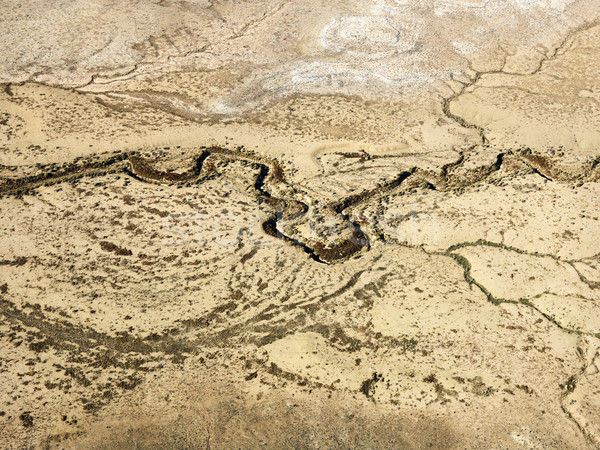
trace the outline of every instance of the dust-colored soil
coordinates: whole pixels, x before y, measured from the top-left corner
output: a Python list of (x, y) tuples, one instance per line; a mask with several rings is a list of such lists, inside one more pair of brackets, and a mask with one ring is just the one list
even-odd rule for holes
[(41, 1), (0, 5), (0, 440), (6, 448), (594, 448), (600, 447), (600, 86), (600, 2), (577, 0), (484, 0), (239, 1), (84, 2), (75, 0), (53, 7)]

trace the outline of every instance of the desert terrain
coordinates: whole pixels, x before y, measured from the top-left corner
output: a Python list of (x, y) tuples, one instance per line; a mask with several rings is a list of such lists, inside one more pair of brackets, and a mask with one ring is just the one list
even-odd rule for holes
[(600, 448), (600, 0), (299, 0), (102, 0), (33, 1), (0, 3), (0, 437), (2, 448), (503, 448)]

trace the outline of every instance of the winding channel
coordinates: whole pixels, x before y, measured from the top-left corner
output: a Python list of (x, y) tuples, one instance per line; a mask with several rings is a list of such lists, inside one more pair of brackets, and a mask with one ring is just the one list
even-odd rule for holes
[[(458, 175), (455, 170), (463, 164), (466, 156), (461, 152), (457, 161), (445, 165), (438, 174), (414, 167), (401, 173), (391, 180), (379, 186), (328, 204), (325, 212), (339, 216), (350, 231), (350, 236), (329, 247), (319, 241), (310, 245), (282, 232), (277, 225), (281, 220), (301, 220), (309, 211), (309, 206), (298, 200), (275, 197), (269, 191), (266, 185), (278, 183), (288, 185), (283, 169), (277, 161), (242, 151), (234, 151), (221, 147), (204, 148), (196, 157), (190, 169), (182, 173), (157, 170), (153, 161), (141, 157), (139, 152), (122, 152), (101, 161), (73, 162), (59, 169), (54, 168), (38, 175), (14, 179), (4, 179), (0, 187), (0, 196), (7, 195), (20, 196), (41, 187), (66, 182), (72, 182), (84, 177), (93, 177), (116, 173), (124, 173), (140, 181), (149, 183), (194, 185), (214, 175), (214, 166), (210, 166), (205, 162), (211, 155), (222, 156), (251, 163), (252, 168), (258, 171), (253, 186), (258, 195), (258, 201), (271, 206), (272, 212), (262, 224), (262, 229), (266, 234), (299, 248), (317, 263), (332, 263), (345, 260), (357, 253), (370, 248), (370, 240), (359, 223), (352, 221), (349, 214), (352, 208), (398, 189), (409, 190), (417, 188), (440, 190), (460, 189), (482, 181), (501, 168), (508, 159), (510, 167), (529, 170), (550, 181), (577, 181), (564, 177), (549, 158), (532, 154), (529, 149), (498, 154), (495, 162), (487, 166), (482, 166)], [(600, 179), (600, 159), (596, 158), (586, 171), (578, 176), (577, 180), (595, 181)]]

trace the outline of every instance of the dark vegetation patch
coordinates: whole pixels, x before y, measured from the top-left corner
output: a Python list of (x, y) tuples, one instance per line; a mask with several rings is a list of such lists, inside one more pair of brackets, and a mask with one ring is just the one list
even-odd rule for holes
[[(80, 353), (87, 350), (103, 348), (110, 354), (116, 355), (121, 354), (136, 353), (140, 355), (148, 355), (155, 352), (163, 352), (170, 355), (177, 353), (193, 353), (197, 348), (190, 343), (175, 341), (166, 334), (160, 335), (152, 334), (145, 338), (132, 337), (126, 332), (121, 332), (116, 336), (110, 336), (87, 327), (74, 325), (66, 322), (48, 320), (41, 311), (35, 309), (29, 313), (22, 312), (7, 300), (0, 300), (0, 312), (7, 323), (13, 323), (37, 329), (36, 336), (45, 336), (48, 345), (60, 350), (66, 350)], [(124, 363), (123, 368), (136, 368), (136, 363)], [(115, 361), (108, 359), (108, 365), (117, 365)]]
[(256, 255), (258, 249), (255, 246), (250, 252), (245, 254), (240, 258), (240, 262), (243, 264), (249, 260), (254, 256)]
[(389, 342), (390, 345), (397, 348), (402, 348), (403, 353), (409, 352), (415, 352), (418, 344), (417, 340), (413, 338), (403, 338), (401, 339), (391, 338)]
[(564, 384), (559, 384), (560, 388), (565, 390), (567, 394), (571, 393), (575, 390), (576, 386), (576, 377), (574, 376), (570, 376), (566, 383)]
[(471, 383), (472, 388), (472, 392), (476, 395), (481, 396), (488, 396), (492, 395), (496, 390), (490, 386), (487, 386), (483, 381), (481, 377), (478, 376), (471, 379), (466, 380)]
[(0, 266), (4, 265), (13, 266), (21, 266), (27, 263), (27, 258), (25, 257), (16, 257), (15, 259), (11, 260), (0, 260)]
[(323, 261), (331, 262), (348, 258), (354, 254), (369, 246), (368, 240), (362, 231), (356, 226), (351, 237), (343, 240), (331, 247), (326, 247), (322, 242), (318, 242), (313, 245), (313, 252)]
[(98, 176), (121, 171), (116, 165), (135, 153), (122, 153), (114, 155), (102, 161), (96, 160), (92, 156), (85, 160), (77, 159), (74, 163), (63, 164), (61, 168), (55, 164), (50, 164), (41, 168), (42, 173), (17, 179), (6, 179), (4, 184), (0, 190), (0, 194), (15, 194), (20, 195), (31, 191), (40, 186), (49, 186), (60, 182), (73, 181), (86, 176)]
[(158, 208), (142, 206), (144, 207), (141, 207), (148, 212), (152, 214), (156, 215), (162, 218), (168, 217), (170, 213), (166, 211), (162, 211), (157, 209)]
[(543, 174), (547, 176), (552, 176), (552, 167), (549, 158), (545, 157), (541, 155), (529, 154), (525, 154), (521, 156)]
[(432, 373), (432, 374), (429, 375), (423, 378), (423, 381), (427, 383), (437, 383), (438, 379), (437, 381), (436, 375)]
[(527, 394), (531, 395), (535, 392), (529, 386), (525, 385), (516, 385), (516, 389), (517, 388)]
[(363, 381), (361, 385), (360, 390), (368, 399), (374, 397), (376, 384), (380, 381), (384, 381), (383, 375), (374, 372), (371, 377)]
[(54, 342), (50, 339), (45, 339), (40, 341), (32, 342), (29, 345), (29, 349), (36, 352), (42, 352), (49, 348), (53, 343)]
[(279, 162), (275, 160), (272, 165), (271, 175), (273, 180), (276, 182), (281, 183), (285, 183), (286, 181), (284, 171), (282, 167), (279, 163)]
[(263, 222), (262, 227), (264, 232), (268, 235), (276, 238), (280, 237), (280, 235), (276, 227), (276, 217), (272, 217)]
[(337, 324), (330, 326), (322, 324), (318, 324), (308, 327), (305, 331), (315, 332), (321, 335), (326, 339), (337, 349), (341, 351), (354, 352), (361, 349), (363, 347), (363, 343), (358, 339), (348, 336), (344, 331), (342, 327)]
[(30, 412), (23, 412), (19, 417), (24, 427), (29, 428), (33, 426), (34, 424), (34, 420)]
[(361, 276), (366, 270), (360, 270), (352, 275), (352, 276), (347, 283), (332, 293), (326, 295), (321, 298), (319, 302), (325, 302), (331, 299), (339, 296), (345, 293), (356, 285), (359, 280)]
[(326, 388), (333, 389), (333, 387), (316, 381), (311, 381), (306, 377), (301, 376), (296, 374), (285, 371), (272, 362), (267, 369), (267, 373), (272, 375), (295, 383), (300, 386), (304, 386), (321, 388)]
[(65, 375), (75, 380), (79, 384), (85, 387), (90, 386), (91, 382), (87, 378), (81, 369), (74, 367), (66, 367), (64, 371)]
[(101, 241), (100, 244), (101, 249), (107, 252), (112, 252), (120, 256), (131, 256), (132, 254), (131, 250), (126, 249), (115, 244), (107, 241)]

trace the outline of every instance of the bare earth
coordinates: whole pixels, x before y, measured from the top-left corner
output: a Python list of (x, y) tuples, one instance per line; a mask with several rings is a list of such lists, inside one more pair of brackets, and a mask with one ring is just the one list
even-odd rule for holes
[(600, 0), (363, 0), (347, 1), (205, 0), (33, 1), (0, 3), (0, 443), (8, 448), (600, 448)]

